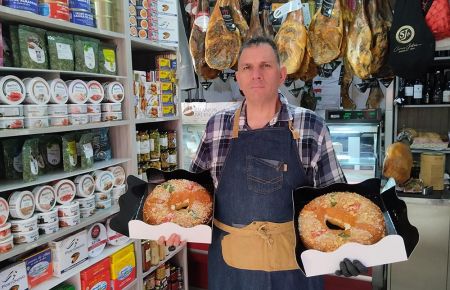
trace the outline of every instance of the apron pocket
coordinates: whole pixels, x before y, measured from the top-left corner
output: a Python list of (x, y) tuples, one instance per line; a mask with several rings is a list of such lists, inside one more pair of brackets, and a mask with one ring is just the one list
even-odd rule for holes
[(275, 271), (282, 271), (299, 269), (295, 257), (295, 242), (294, 231), (270, 236), (270, 242), (257, 234), (252, 235), (228, 234), (224, 236), (221, 242), (223, 259), (228, 266), (244, 270)]
[(280, 161), (260, 158), (254, 156), (248, 155), (246, 161), (247, 177), (247, 181), (248, 189), (254, 192), (262, 194), (266, 194), (274, 192), (282, 188), (283, 180), (283, 173), (281, 169), (284, 163)]

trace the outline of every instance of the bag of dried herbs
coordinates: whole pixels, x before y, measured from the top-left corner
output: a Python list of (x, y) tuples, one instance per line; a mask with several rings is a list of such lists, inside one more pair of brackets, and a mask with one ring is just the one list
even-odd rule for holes
[(89, 72), (94, 73), (98, 73), (98, 54), (99, 40), (93, 38), (75, 35), (74, 38), (75, 62), (75, 70), (78, 71)]
[(74, 69), (74, 44), (73, 35), (63, 33), (47, 31), (46, 36), (47, 36), (47, 40), (50, 63), (50, 69), (56, 70), (73, 71)]
[(104, 74), (117, 75), (117, 71), (116, 50), (116, 46), (112, 44), (102, 43), (100, 43), (99, 52), (99, 73)]
[(21, 67), (25, 68), (42, 69), (48, 69), (48, 58), (47, 51), (45, 34), (45, 30), (40, 28), (32, 27), (24, 25), (19, 25), (18, 32), (19, 43), (20, 51), (20, 55)]
[(16, 138), (14, 139), (7, 139), (2, 141), (2, 152), (3, 158), (4, 178), (6, 179), (22, 179), (23, 173), (22, 152), (22, 148), (24, 140), (20, 138)]
[(94, 161), (93, 139), (94, 135), (93, 133), (85, 133), (87, 134), (82, 134), (79, 140), (78, 145), (78, 152), (81, 158), (81, 168), (84, 169), (88, 169), (93, 167)]
[(11, 43), (11, 48), (10, 46), (12, 53), (12, 65), (15, 67), (21, 67), (21, 53), (19, 53), (20, 49), (19, 41), (18, 28), (20, 28), (16, 25), (9, 25), (9, 36)]
[(77, 167), (78, 162), (77, 149), (76, 134), (72, 133), (71, 133), (62, 136), (63, 161), (63, 167), (65, 172), (69, 172), (74, 171)]
[(39, 145), (41, 154), (43, 158), (45, 165), (45, 171), (48, 172), (63, 168), (62, 147), (61, 141), (61, 137), (56, 135), (45, 135), (40, 137), (40, 141)]
[(108, 160), (112, 159), (112, 152), (110, 143), (109, 132), (109, 128), (102, 128), (94, 130), (93, 131), (94, 135), (93, 140), (94, 156), (94, 160), (97, 161), (101, 161)]
[(22, 152), (23, 174), (23, 180), (26, 182), (36, 181), (39, 174), (40, 165), (39, 164), (39, 139), (37, 138), (26, 139), (22, 148)]

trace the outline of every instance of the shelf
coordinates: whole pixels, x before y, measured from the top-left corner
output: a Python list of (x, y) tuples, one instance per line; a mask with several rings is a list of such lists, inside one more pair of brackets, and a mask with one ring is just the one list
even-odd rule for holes
[(61, 171), (47, 174), (37, 177), (39, 178), (35, 181), (29, 182), (25, 182), (22, 180), (10, 180), (6, 181), (2, 180), (0, 183), (0, 193), (10, 191), (17, 189), (36, 185), (46, 183), (52, 182), (53, 181), (71, 177), (82, 174), (88, 173), (97, 170), (121, 164), (131, 160), (128, 158), (123, 158), (121, 159), (113, 159), (99, 162), (95, 162), (93, 167), (88, 169), (80, 169), (70, 172), (65, 172)]
[(450, 107), (450, 104), (429, 104), (427, 105), (406, 105), (398, 107), (401, 109), (402, 108), (437, 108)]
[(186, 247), (186, 243), (184, 242), (182, 242), (175, 250), (169, 253), (164, 260), (160, 261), (157, 265), (151, 267), (148, 271), (143, 273), (142, 277), (143, 279), (154, 271), (159, 267), (171, 259), (182, 250), (183, 250), (184, 247)]
[(438, 153), (450, 154), (450, 149), (439, 150), (427, 149), (411, 149), (411, 152), (414, 153), (421, 153), (425, 152)]
[(117, 246), (107, 246), (104, 250), (99, 256), (91, 258), (84, 262), (78, 266), (63, 274), (62, 276), (58, 277), (53, 276), (48, 280), (45, 281), (33, 288), (33, 290), (47, 290), (65, 281), (73, 276), (78, 274), (83, 270), (91, 266), (116, 252), (130, 244), (134, 242), (131, 240), (123, 245)]
[(122, 76), (103, 74), (93, 73), (74, 71), (65, 71), (45, 69), (35, 69), (15, 67), (0, 67), (0, 72), (5, 72), (18, 73), (22, 72), (24, 73), (47, 74), (59, 74), (63, 76), (67, 76), (88, 77), (98, 78), (119, 79), (127, 79), (127, 77), (126, 76)]
[(79, 33), (82, 34), (98, 37), (105, 39), (124, 39), (125, 35), (122, 33), (113, 32), (76, 24), (66, 21), (54, 19), (29, 12), (19, 10), (10, 8), (4, 6), (0, 6), (0, 18), (2, 22), (11, 22), (46, 28), (51, 30), (55, 30), (67, 32), (75, 34)]
[(123, 288), (122, 290), (128, 290), (132, 289), (136, 286), (137, 282), (137, 277), (135, 280)]
[(168, 46), (159, 44), (160, 43), (150, 41), (148, 40), (138, 39), (140, 38), (130, 36), (131, 42), (131, 46), (132, 50), (144, 50), (165, 51), (176, 51), (175, 47)]
[(82, 219), (78, 225), (64, 228), (61, 228), (55, 233), (45, 235), (41, 235), (37, 241), (30, 243), (17, 245), (16, 244), (12, 250), (6, 253), (2, 253), (0, 256), (0, 261), (3, 261), (20, 254), (22, 254), (37, 247), (62, 237), (99, 221), (103, 220), (119, 211), (119, 206), (115, 205), (109, 209), (101, 210), (97, 210), (95, 214), (87, 218)]
[(60, 126), (56, 126), (44, 128), (40, 128), (26, 129), (28, 128), (20, 129), (0, 129), (0, 138), (13, 137), (24, 136), (38, 134), (46, 134), (51, 133), (64, 132), (84, 130), (101, 128), (110, 127), (123, 126), (129, 124), (129, 120), (123, 120), (119, 121), (114, 121), (104, 122), (92, 123), (81, 125)]
[(175, 121), (180, 119), (179, 116), (174, 116), (172, 117), (168, 117), (152, 118), (136, 119), (135, 122), (136, 124), (153, 123), (169, 121)]

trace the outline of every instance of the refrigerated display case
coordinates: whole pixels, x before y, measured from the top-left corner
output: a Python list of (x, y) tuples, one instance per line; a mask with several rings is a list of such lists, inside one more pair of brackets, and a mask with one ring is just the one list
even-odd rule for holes
[(354, 110), (350, 111), (340, 110), (327, 110), (325, 115), (328, 128), (329, 128), (334, 149), (341, 166), (347, 179), (348, 183), (358, 183), (370, 178), (380, 177), (380, 172), (381, 164), (380, 157), (381, 147), (380, 136), (381, 110)]

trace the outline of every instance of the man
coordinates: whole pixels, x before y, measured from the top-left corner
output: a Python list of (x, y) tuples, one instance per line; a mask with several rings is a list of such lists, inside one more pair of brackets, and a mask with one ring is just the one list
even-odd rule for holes
[[(322, 119), (309, 110), (289, 105), (284, 97), (278, 93), (279, 86), (284, 83), (286, 76), (286, 68), (281, 66), (276, 47), (272, 40), (260, 36), (244, 43), (239, 54), (236, 76), (240, 88), (245, 95), (245, 99), (241, 105), (218, 113), (209, 120), (203, 138), (191, 167), (192, 172), (210, 170), (216, 190), (213, 235), (208, 257), (208, 289), (324, 289), (321, 277), (306, 278), (298, 268), (295, 258), (295, 235), (293, 221), (292, 191), (297, 187), (307, 185), (324, 186), (337, 182), (345, 182), (345, 178), (336, 158), (328, 131)], [(180, 237), (170, 236), (168, 243), (178, 243)], [(356, 270), (351, 262), (347, 260), (350, 270)], [(343, 263), (344, 272), (348, 270)]]

